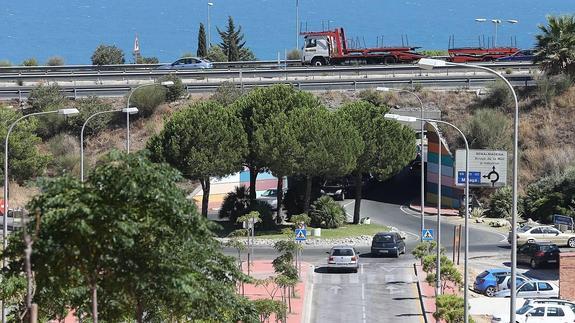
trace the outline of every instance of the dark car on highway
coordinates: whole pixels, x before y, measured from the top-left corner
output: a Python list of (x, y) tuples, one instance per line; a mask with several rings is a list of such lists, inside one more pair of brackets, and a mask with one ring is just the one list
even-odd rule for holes
[(497, 59), (496, 62), (531, 62), (535, 59), (534, 50), (529, 49), (527, 50), (521, 50), (509, 56), (504, 57), (500, 58)]
[(535, 269), (543, 265), (559, 266), (559, 257), (560, 251), (557, 245), (549, 242), (537, 242), (533, 243), (527, 243), (518, 248), (517, 255), (517, 262), (520, 263), (529, 264), (531, 268)]
[(371, 255), (389, 255), (397, 257), (401, 254), (406, 254), (406, 247), (403, 236), (402, 238), (398, 232), (382, 232), (377, 234), (372, 238), (371, 251)]

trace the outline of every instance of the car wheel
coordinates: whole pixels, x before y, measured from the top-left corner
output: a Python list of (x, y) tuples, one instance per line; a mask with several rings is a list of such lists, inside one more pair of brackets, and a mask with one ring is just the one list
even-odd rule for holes
[(488, 297), (494, 297), (496, 292), (496, 288), (494, 286), (490, 286), (488, 287), (487, 287), (485, 291), (485, 295)]
[(530, 267), (533, 269), (536, 269), (537, 268), (537, 264), (535, 260), (536, 259), (531, 259), (530, 263)]
[(570, 238), (568, 241), (568, 246), (572, 248), (575, 248), (575, 238)]
[(400, 250), (398, 249), (396, 249), (395, 257), (398, 258), (399, 258), (400, 254)]
[(342, 192), (341, 197), (341, 201), (344, 201), (345, 199), (345, 193)]

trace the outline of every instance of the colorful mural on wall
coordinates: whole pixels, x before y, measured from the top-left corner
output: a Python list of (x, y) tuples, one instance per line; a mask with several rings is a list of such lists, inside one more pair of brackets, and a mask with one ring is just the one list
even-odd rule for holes
[[(438, 192), (439, 166), (441, 164), (442, 181), (441, 190), (442, 197), (441, 202), (442, 207), (449, 208), (458, 209), (461, 202), (461, 198), (464, 194), (463, 189), (455, 185), (455, 166), (454, 168), (455, 158), (448, 150), (447, 145), (444, 141), (440, 142), (439, 137), (434, 128), (428, 124), (426, 124), (428, 148), (427, 153), (426, 193), (425, 202), (428, 205), (437, 205)], [(442, 158), (440, 164), (439, 157), (439, 149), (441, 149)]]

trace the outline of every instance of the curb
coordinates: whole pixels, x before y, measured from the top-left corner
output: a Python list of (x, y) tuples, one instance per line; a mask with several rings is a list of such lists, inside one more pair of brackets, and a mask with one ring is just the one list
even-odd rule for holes
[(311, 321), (312, 297), (313, 299), (313, 273), (316, 266), (310, 265), (306, 277), (305, 290), (306, 292), (304, 296), (304, 303), (302, 316), (301, 323), (310, 323)]
[(418, 275), (417, 268), (416, 264), (414, 263), (413, 265), (416, 278), (417, 278), (417, 282), (416, 282), (419, 298), (422, 314), (423, 319), (424, 323), (428, 323), (425, 306), (421, 289), (420, 280)]
[[(442, 216), (452, 217), (463, 218), (459, 215), (459, 211), (457, 209), (457, 214), (443, 213), (442, 212)], [(416, 212), (420, 212), (420, 209), (415, 208), (411, 203), (409, 203), (408, 208), (411, 210)], [(427, 215), (431, 216), (435, 215), (436, 217), (437, 213), (438, 212), (432, 212), (434, 213), (428, 212), (427, 213), (424, 209), (424, 214)], [(442, 208), (442, 211), (447, 210), (453, 210), (455, 209), (450, 209)]]

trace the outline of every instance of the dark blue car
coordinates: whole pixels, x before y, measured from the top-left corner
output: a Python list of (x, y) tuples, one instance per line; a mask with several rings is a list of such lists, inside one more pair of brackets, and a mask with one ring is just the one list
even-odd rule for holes
[(498, 290), (498, 286), (511, 273), (509, 269), (488, 269), (477, 276), (474, 282), (473, 289), (477, 292), (485, 295), (489, 297), (493, 297)]
[(522, 61), (527, 62), (531, 62), (535, 59), (534, 50), (530, 49), (527, 50), (521, 50), (509, 56), (503, 57), (496, 60), (496, 62), (520, 62)]

